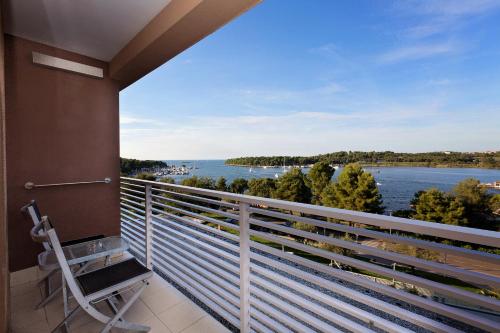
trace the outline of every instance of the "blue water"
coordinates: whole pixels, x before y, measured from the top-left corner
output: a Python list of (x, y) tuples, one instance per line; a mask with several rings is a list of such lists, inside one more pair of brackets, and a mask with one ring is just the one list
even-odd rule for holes
[[(433, 187), (437, 188), (444, 191), (449, 191), (459, 182), (464, 179), (472, 177), (478, 179), (482, 182), (491, 182), (500, 180), (500, 170), (465, 168), (436, 168), (414, 167), (378, 167), (374, 168), (365, 168), (365, 170), (371, 172), (376, 180), (384, 202), (387, 211), (409, 208), (409, 202), (413, 197), (415, 192)], [(240, 177), (248, 179), (265, 177), (274, 178), (276, 174), (282, 174), (282, 168), (252, 168), (252, 171), (247, 167), (228, 166), (224, 164), (224, 160), (200, 160), (196, 161), (180, 160), (174, 161), (165, 161), (169, 164), (191, 166), (195, 165), (196, 169), (191, 170), (191, 174), (187, 176), (171, 176), (178, 182), (183, 179), (193, 175), (202, 176), (207, 176), (216, 179), (222, 176), (226, 178), (229, 184), (233, 179)], [(334, 179), (341, 172), (341, 168), (335, 172)], [(307, 172), (309, 168), (302, 171)]]

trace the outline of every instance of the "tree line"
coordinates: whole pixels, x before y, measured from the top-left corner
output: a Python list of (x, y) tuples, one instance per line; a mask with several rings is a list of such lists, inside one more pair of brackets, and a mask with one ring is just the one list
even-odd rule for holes
[[(216, 180), (210, 177), (193, 176), (182, 180), (180, 184), (186, 186), (285, 200), (294, 202), (315, 204), (324, 206), (371, 213), (381, 214), (385, 211), (382, 198), (373, 176), (362, 168), (361, 164), (355, 163), (346, 165), (336, 180), (332, 180), (335, 170), (327, 161), (320, 161), (315, 163), (307, 174), (303, 173), (300, 168), (293, 168), (278, 178), (253, 178), (249, 180), (242, 178), (236, 178), (230, 184), (224, 177), (220, 177)], [(492, 230), (500, 230), (499, 216), (500, 212), (500, 194), (491, 194), (486, 188), (479, 186), (480, 182), (476, 179), (470, 178), (457, 184), (451, 192), (444, 192), (435, 188), (417, 192), (409, 204), (409, 209), (391, 212), (395, 216), (432, 222)], [(157, 180), (154, 175), (147, 173), (140, 173), (136, 177), (140, 179)], [(166, 177), (159, 180), (168, 183), (175, 183), (174, 178)]]
[(124, 158), (120, 157), (120, 168), (121, 174), (127, 176), (135, 173), (139, 170), (144, 169), (160, 168), (167, 167), (167, 163), (162, 161), (152, 160), (141, 160)]
[(311, 156), (271, 156), (243, 157), (227, 159), (225, 163), (229, 165), (252, 166), (282, 166), (283, 164), (297, 166), (311, 165), (320, 161), (325, 161), (334, 165), (344, 165), (352, 163), (356, 163), (374, 165), (399, 165), (432, 166), (447, 166), (470, 167), (493, 168), (500, 168), (500, 152), (480, 152), (476, 153), (460, 152), (435, 152), (413, 153), (398, 153), (390, 151), (376, 152), (344, 151), (330, 153)]
[[(376, 185), (375, 178), (358, 164), (349, 164), (343, 170), (336, 181), (331, 180), (335, 171), (326, 161), (321, 161), (314, 164), (308, 174), (304, 174), (300, 168), (293, 168), (278, 178), (253, 178), (249, 180), (242, 178), (236, 178), (230, 184), (224, 177), (220, 177), (216, 180), (210, 177), (193, 176), (182, 180), (180, 184), (186, 186), (244, 194), (268, 198), (273, 198), (295, 202), (316, 204), (346, 209), (376, 213), (383, 213), (384, 209), (381, 196)], [(140, 179), (151, 180), (157, 180), (154, 175), (147, 173), (140, 173), (136, 177)], [(158, 181), (169, 183), (175, 183), (174, 179), (166, 176)]]

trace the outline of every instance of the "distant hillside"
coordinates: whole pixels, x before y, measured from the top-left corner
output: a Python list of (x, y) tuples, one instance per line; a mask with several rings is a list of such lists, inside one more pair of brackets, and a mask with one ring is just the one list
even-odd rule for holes
[(134, 173), (144, 168), (160, 168), (167, 167), (167, 163), (162, 161), (148, 160), (142, 160), (123, 158), (120, 157), (120, 169), (122, 174), (129, 175)]
[(287, 165), (308, 165), (313, 164), (321, 160), (325, 160), (334, 165), (343, 165), (356, 162), (365, 165), (388, 166), (414, 166), (437, 167), (466, 167), (489, 168), (500, 169), (500, 152), (476, 153), (452, 152), (403, 153), (397, 153), (389, 151), (379, 152), (340, 151), (331, 153), (312, 156), (273, 156), (243, 157), (227, 159), (225, 163), (229, 165), (246, 166), (282, 166), (284, 162)]

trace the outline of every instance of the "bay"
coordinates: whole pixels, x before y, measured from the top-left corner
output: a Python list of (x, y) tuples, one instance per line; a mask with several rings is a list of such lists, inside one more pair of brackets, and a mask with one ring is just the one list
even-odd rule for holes
[[(415, 192), (435, 187), (444, 191), (450, 191), (458, 182), (471, 177), (478, 179), (482, 182), (491, 182), (500, 180), (500, 170), (494, 169), (460, 168), (437, 168), (415, 167), (366, 167), (365, 170), (371, 173), (375, 178), (387, 212), (402, 209), (408, 209), (410, 201), (413, 197)], [(283, 168), (255, 168), (232, 166), (225, 165), (223, 160), (165, 160), (170, 165), (184, 166), (193, 167), (189, 175), (170, 176), (178, 183), (183, 179), (193, 176), (206, 176), (216, 179), (222, 176), (230, 183), (236, 178), (242, 177), (246, 179), (267, 177), (272, 178), (283, 173)], [(334, 179), (340, 174), (341, 168), (334, 173)], [(307, 168), (302, 170), (307, 173), (309, 169)]]

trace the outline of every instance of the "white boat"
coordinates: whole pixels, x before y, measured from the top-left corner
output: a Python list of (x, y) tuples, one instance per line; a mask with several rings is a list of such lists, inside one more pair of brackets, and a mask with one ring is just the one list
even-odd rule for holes
[(275, 178), (279, 178), (279, 174), (277, 172), (275, 175)]

